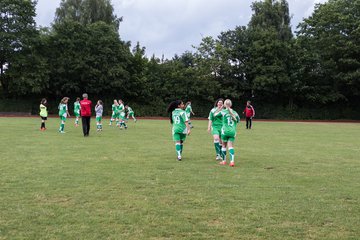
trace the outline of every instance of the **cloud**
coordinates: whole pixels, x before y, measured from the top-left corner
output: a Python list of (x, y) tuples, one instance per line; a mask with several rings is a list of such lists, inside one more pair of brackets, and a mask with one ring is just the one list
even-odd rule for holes
[[(116, 16), (123, 16), (123, 21), (120, 26), (120, 36), (122, 40), (131, 41), (133, 46), (138, 40), (141, 45), (146, 47), (147, 56), (154, 54), (159, 57), (164, 54), (165, 58), (170, 58), (177, 54), (181, 54), (188, 50), (193, 50), (191, 46), (199, 44), (203, 36), (211, 36), (216, 37), (223, 31), (229, 30), (241, 25), (247, 25), (250, 19), (252, 13), (250, 7), (253, 0), (148, 0), (112, 0)], [(289, 0), (290, 13), (293, 16), (292, 21), (293, 30), (304, 17), (308, 17), (312, 13), (316, 3), (323, 3), (327, 0)], [(55, 10), (59, 5), (61, 0), (38, 0), (37, 11), (38, 15), (36, 19), (38, 25), (47, 26), (54, 20)]]

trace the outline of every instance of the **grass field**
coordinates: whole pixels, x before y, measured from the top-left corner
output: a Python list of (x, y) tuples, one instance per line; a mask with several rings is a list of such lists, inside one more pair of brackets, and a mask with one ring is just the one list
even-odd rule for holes
[(206, 131), (207, 121), (193, 121), (195, 127), (185, 143), (182, 163), (176, 160), (175, 148), (171, 139), (170, 122), (161, 120), (141, 120), (137, 123), (129, 122), (129, 129), (121, 131), (104, 123), (104, 132), (96, 133), (93, 118), (90, 138), (84, 138), (80, 129), (73, 126), (73, 118), (68, 120), (64, 134), (57, 133), (59, 119), (49, 119), (46, 132), (39, 132), (40, 122), (38, 118), (0, 118), (0, 239), (360, 239), (360, 124), (318, 123), (299, 123), (255, 122), (253, 131), (245, 130), (243, 121), (238, 128), (238, 138), (235, 145), (236, 167), (220, 166), (215, 160), (212, 138)]

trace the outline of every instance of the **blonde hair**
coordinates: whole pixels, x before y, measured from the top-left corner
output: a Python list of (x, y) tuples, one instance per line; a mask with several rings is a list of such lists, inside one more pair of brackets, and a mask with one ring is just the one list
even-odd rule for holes
[(61, 102), (59, 103), (64, 104), (66, 100), (69, 100), (69, 97), (64, 97), (61, 101)]
[(230, 99), (226, 99), (224, 103), (225, 106), (227, 107), (231, 107), (232, 105), (232, 101)]

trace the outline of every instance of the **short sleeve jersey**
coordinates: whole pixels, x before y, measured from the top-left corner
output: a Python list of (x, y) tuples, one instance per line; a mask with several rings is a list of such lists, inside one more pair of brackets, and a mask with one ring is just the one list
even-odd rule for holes
[(47, 117), (48, 116), (47, 107), (45, 105), (41, 104), (40, 105), (40, 116), (43, 117)]
[(114, 104), (112, 104), (112, 109), (113, 113), (118, 113), (118, 105)]
[(129, 113), (133, 113), (133, 111), (131, 107), (129, 107), (127, 108)]
[(236, 120), (233, 119), (228, 109), (225, 109), (221, 111), (222, 117), (222, 132), (226, 135), (235, 135), (236, 133), (236, 126), (237, 124), (240, 120), (240, 118), (237, 112), (233, 110), (232, 111), (233, 115), (235, 116)]
[(188, 105), (185, 110), (185, 111), (188, 115), (189, 116), (192, 110), (192, 109), (191, 105)]
[(64, 104), (60, 103), (58, 109), (59, 107), (59, 116), (64, 116), (66, 113), (68, 109), (67, 104)]
[(221, 113), (221, 111), (218, 111), (217, 113), (217, 108), (215, 107), (210, 111), (208, 119), (212, 121), (212, 125), (213, 127), (217, 127), (221, 128), (222, 126), (222, 117), (223, 117)]
[(80, 104), (77, 100), (75, 103), (74, 101), (74, 112), (78, 114), (80, 113)]
[(186, 134), (186, 126), (185, 122), (186, 122), (189, 120), (187, 116), (185, 111), (179, 108), (176, 108), (172, 113), (173, 129), (173, 133), (182, 133)]

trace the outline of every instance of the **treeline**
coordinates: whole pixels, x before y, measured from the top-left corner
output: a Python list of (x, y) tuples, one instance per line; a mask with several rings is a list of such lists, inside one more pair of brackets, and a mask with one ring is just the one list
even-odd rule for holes
[(239, 26), (234, 29), (221, 32), (217, 38), (204, 37), (199, 45), (194, 47), (194, 51), (188, 51), (171, 59), (160, 59), (155, 56), (147, 57), (145, 47), (138, 43), (132, 47), (130, 42), (122, 40), (118, 32), (122, 19), (115, 15), (110, 0), (63, 0), (56, 12), (52, 27), (38, 29), (34, 20), (36, 1), (8, 0), (1, 0), (1, 41), (0, 51), (2, 96), (7, 99), (33, 99), (36, 112), (39, 98), (46, 97), (52, 100), (54, 113), (59, 99), (64, 96), (75, 97), (86, 91), (94, 100), (101, 99), (110, 106), (114, 98), (120, 98), (131, 105), (138, 115), (160, 116), (165, 114), (166, 104), (175, 99), (192, 100), (194, 110), (200, 116), (206, 116), (214, 101), (218, 97), (231, 98), (235, 104), (235, 108), (242, 109), (247, 99), (251, 100), (256, 108), (257, 116), (264, 118), (321, 118), (325, 119), (345, 118), (360, 119), (360, 0), (330, 0), (326, 3), (316, 5), (312, 15), (299, 24), (294, 35), (291, 29), (291, 19), (287, 0), (269, 0), (254, 2), (251, 7), (253, 12), (251, 19), (247, 26)]

